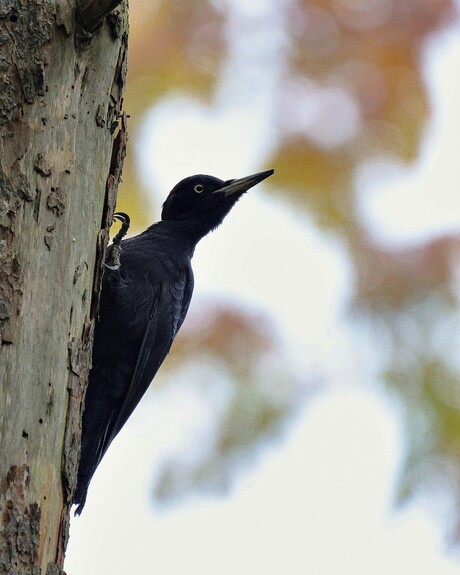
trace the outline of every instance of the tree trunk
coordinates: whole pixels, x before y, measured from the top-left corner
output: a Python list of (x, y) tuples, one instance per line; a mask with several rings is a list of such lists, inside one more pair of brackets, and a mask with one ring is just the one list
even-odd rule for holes
[(83, 28), (77, 24), (75, 0), (0, 0), (0, 573), (53, 575), (61, 572), (68, 535), (69, 511), (80, 447), (81, 408), (90, 362), (93, 328), (101, 277), (101, 262), (107, 239), (126, 143), (125, 122), (121, 112), (126, 69), (127, 29), (127, 1), (103, 20), (104, 14), (120, 1), (82, 0), (77, 8)]

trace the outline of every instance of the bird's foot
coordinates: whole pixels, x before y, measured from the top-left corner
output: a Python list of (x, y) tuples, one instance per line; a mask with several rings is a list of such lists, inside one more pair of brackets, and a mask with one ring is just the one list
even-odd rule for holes
[(127, 233), (129, 229), (130, 225), (130, 218), (126, 213), (122, 212), (116, 212), (113, 216), (114, 220), (119, 220), (122, 224), (120, 229), (114, 238), (112, 243), (110, 247), (106, 262), (104, 264), (108, 269), (112, 270), (116, 270), (120, 268), (121, 264), (120, 256), (121, 252), (121, 241)]

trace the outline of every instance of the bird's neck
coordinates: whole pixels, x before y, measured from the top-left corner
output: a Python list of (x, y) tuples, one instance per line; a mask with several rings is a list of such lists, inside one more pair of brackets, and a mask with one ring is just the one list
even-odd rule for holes
[(147, 229), (144, 233), (150, 235), (160, 238), (165, 242), (175, 246), (176, 249), (184, 251), (191, 257), (198, 242), (210, 231), (208, 227), (201, 226), (194, 222), (183, 221), (161, 220)]

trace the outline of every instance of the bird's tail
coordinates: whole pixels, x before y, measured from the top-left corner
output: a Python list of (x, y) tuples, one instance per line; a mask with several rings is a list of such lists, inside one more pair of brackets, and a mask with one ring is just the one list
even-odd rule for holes
[(77, 487), (73, 499), (73, 504), (78, 505), (74, 512), (74, 516), (79, 516), (83, 510), (86, 500), (89, 483), (91, 478), (79, 474), (77, 482)]

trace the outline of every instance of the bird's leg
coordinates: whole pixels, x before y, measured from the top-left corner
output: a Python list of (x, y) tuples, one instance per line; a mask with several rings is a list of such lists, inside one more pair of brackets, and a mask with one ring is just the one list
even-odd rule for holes
[(112, 243), (109, 249), (107, 260), (104, 264), (108, 269), (112, 270), (116, 270), (120, 268), (121, 264), (120, 258), (121, 248), (120, 242), (124, 237), (128, 231), (130, 226), (130, 218), (126, 213), (122, 212), (116, 212), (113, 216), (113, 220), (118, 220), (122, 222), (121, 228), (113, 239)]

